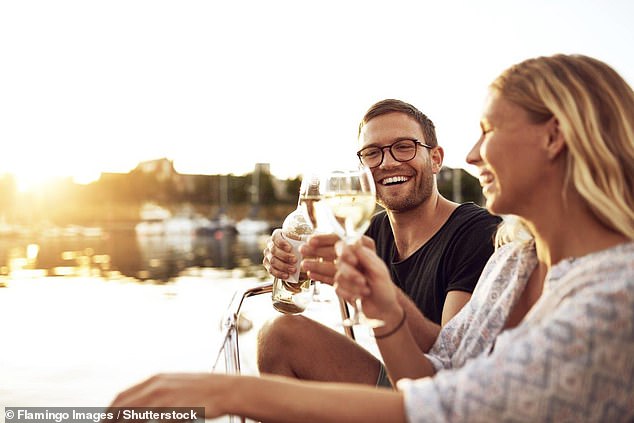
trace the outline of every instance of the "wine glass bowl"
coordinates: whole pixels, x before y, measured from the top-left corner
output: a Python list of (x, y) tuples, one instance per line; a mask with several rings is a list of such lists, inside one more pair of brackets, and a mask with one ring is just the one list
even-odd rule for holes
[[(302, 209), (312, 224), (314, 229), (314, 233), (326, 233), (331, 232), (328, 222), (328, 210), (324, 211), (322, 201), (323, 197), (322, 193), (323, 185), (323, 172), (314, 170), (303, 173), (299, 194), (299, 203)], [(317, 302), (328, 302), (329, 300), (321, 295), (320, 281), (312, 281), (313, 287), (312, 301)]]
[[(322, 200), (329, 210), (332, 225), (338, 235), (343, 239), (346, 244), (353, 244), (361, 238), (369, 226), (375, 207), (376, 199), (375, 184), (370, 170), (366, 166), (357, 169), (345, 170), (339, 170), (328, 173), (323, 179)], [(349, 326), (361, 323), (373, 327), (379, 327), (384, 324), (382, 320), (368, 318), (363, 312), (360, 298), (356, 298), (353, 304), (354, 308), (354, 314), (350, 319), (346, 319), (342, 324)]]

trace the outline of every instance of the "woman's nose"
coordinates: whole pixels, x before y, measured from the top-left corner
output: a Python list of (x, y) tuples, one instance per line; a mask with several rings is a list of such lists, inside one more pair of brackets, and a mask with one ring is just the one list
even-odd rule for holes
[(481, 157), (480, 150), (482, 143), (484, 137), (482, 135), (480, 138), (474, 145), (469, 152), (466, 157), (466, 162), (469, 164), (474, 165), (480, 162), (481, 162), (482, 158)]

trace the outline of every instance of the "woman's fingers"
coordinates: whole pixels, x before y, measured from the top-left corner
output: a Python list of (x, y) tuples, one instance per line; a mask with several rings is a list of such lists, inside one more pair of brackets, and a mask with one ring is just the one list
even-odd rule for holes
[(389, 280), (390, 278), (389, 272), (385, 264), (372, 249), (362, 246), (358, 246), (354, 250), (354, 259), (357, 266), (362, 269), (367, 278), (371, 281), (387, 279)]
[(362, 236), (360, 241), (362, 244), (364, 246), (372, 250), (372, 251), (376, 251), (376, 246), (375, 241), (371, 238), (365, 235), (363, 236)]
[(340, 262), (337, 267), (338, 269), (335, 278), (336, 283), (335, 287), (338, 294), (347, 299), (351, 299), (371, 294), (365, 277), (357, 269), (346, 262)]

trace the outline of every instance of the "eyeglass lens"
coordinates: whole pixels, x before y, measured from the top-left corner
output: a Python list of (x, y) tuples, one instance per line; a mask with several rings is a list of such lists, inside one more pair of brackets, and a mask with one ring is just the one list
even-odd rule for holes
[(361, 150), (359, 154), (362, 163), (369, 167), (378, 167), (384, 160), (385, 149), (388, 149), (391, 155), (396, 161), (403, 162), (411, 160), (415, 157), (417, 150), (417, 142), (414, 140), (400, 140), (390, 145), (382, 147), (369, 147)]

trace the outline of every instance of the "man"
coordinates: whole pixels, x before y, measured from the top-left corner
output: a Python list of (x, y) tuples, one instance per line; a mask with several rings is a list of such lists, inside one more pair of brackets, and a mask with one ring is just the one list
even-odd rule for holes
[[(377, 201), (385, 210), (374, 216), (363, 242), (376, 244), (376, 251), (390, 269), (392, 278), (399, 287), (399, 302), (405, 311), (405, 321), (422, 351), (428, 351), (436, 338), (441, 326), (452, 318), (469, 299), (483, 267), (493, 251), (493, 235), (500, 220), (473, 203), (457, 204), (446, 199), (438, 192), (436, 178), (442, 166), (444, 152), (437, 142), (433, 122), (411, 104), (389, 99), (378, 102), (369, 109), (359, 125), (360, 162), (371, 169), (376, 186)], [(372, 354), (353, 341), (337, 332), (303, 316), (282, 316), (263, 327), (258, 340), (258, 365), (261, 373), (275, 373), (304, 379), (371, 384), (390, 386), (383, 366)], [(303, 267), (314, 280), (332, 283), (335, 270), (333, 262), (335, 235), (320, 235), (312, 238), (301, 250), (305, 257), (321, 257), (321, 260), (304, 260)], [(273, 276), (284, 278), (295, 270), (296, 264), (288, 244), (275, 232), (265, 250), (264, 265)], [(374, 331), (378, 335), (382, 332), (379, 328)]]

